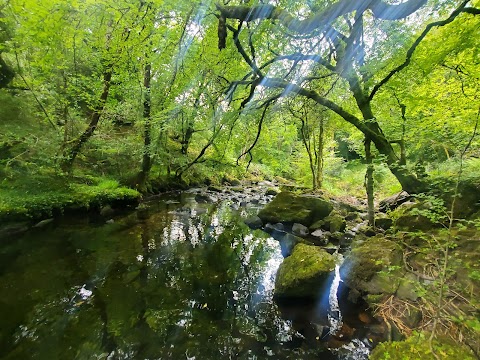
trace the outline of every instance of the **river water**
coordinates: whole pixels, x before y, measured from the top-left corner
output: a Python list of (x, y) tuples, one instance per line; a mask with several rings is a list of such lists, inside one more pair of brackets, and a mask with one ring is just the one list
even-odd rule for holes
[(254, 190), (250, 195), (232, 193), (227, 196), (208, 195), (207, 200), (195, 191), (166, 194), (148, 201), (141, 210), (106, 218), (78, 217), (65, 217), (41, 228), (34, 228), (15, 238), (0, 239), (0, 359), (313, 359), (366, 359), (370, 348), (363, 332), (355, 329), (355, 336), (343, 340), (337, 333), (341, 328), (358, 329), (363, 325), (357, 320), (358, 309), (351, 310), (338, 296), (341, 283), (338, 273), (332, 275), (331, 285), (318, 303), (276, 303), (273, 298), (275, 274), (282, 260), (279, 243), (261, 230), (251, 230), (243, 220), (258, 210), (268, 199)]

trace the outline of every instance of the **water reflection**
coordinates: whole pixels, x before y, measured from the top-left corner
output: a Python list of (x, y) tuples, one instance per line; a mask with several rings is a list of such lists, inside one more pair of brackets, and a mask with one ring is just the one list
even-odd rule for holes
[(322, 324), (314, 307), (307, 304), (302, 308), (297, 304), (278, 307), (273, 298), (275, 275), (282, 258), (278, 242), (259, 230), (251, 231), (242, 220), (258, 210), (245, 206), (233, 211), (230, 200), (212, 204), (195, 203), (193, 193), (170, 194), (148, 203), (147, 210), (116, 218), (114, 223), (89, 225), (83, 219), (66, 219), (54, 228), (29, 233), (0, 250), (3, 258), (8, 258), (11, 265), (0, 274), (0, 286), (2, 293), (0, 300), (0, 357), (6, 359), (95, 359), (267, 359), (310, 359), (336, 357), (323, 346), (319, 346), (317, 324)]

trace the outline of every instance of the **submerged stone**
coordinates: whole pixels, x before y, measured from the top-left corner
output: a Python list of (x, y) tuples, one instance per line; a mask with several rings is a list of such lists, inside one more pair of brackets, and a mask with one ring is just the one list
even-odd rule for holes
[(54, 219), (53, 218), (49, 218), (41, 221), (34, 225), (33, 228), (43, 228), (52, 223), (53, 223)]
[(16, 236), (18, 236), (28, 231), (29, 227), (27, 222), (21, 222), (17, 223), (13, 223), (0, 227), (0, 237), (1, 239)]
[(275, 296), (282, 298), (292, 297), (297, 298), (305, 297), (310, 298), (315, 298), (319, 296), (319, 292), (328, 276), (335, 267), (335, 258), (324, 250), (318, 247), (300, 243), (295, 246), (291, 255), (285, 259), (278, 269), (275, 284)]
[(281, 192), (266, 206), (258, 214), (264, 223), (297, 223), (308, 226), (319, 220), (324, 218), (329, 215), (333, 208), (332, 204), (328, 201), (324, 199), (312, 196), (298, 195), (288, 192)]

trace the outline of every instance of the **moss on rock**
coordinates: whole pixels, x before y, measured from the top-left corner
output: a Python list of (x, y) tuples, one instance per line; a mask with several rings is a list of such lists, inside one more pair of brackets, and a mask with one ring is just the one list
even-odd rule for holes
[(474, 360), (475, 358), (469, 349), (448, 339), (440, 339), (433, 341), (433, 349), (438, 357), (433, 354), (428, 340), (429, 334), (419, 333), (411, 336), (404, 341), (394, 342), (387, 342), (379, 344), (372, 352), (369, 358), (372, 360), (414, 360), (420, 359), (425, 360), (448, 359), (455, 360), (459, 359), (466, 360)]
[(316, 221), (324, 218), (329, 215), (333, 208), (332, 204), (328, 201), (324, 199), (312, 196), (298, 195), (288, 192), (281, 192), (266, 206), (258, 214), (264, 223), (299, 223), (308, 227)]
[(397, 229), (411, 231), (424, 231), (431, 230), (437, 226), (431, 218), (439, 216), (435, 212), (432, 205), (427, 201), (417, 203), (404, 203), (392, 212), (390, 215), (393, 220), (393, 224)]
[[(354, 245), (351, 251), (345, 260), (341, 268), (342, 278), (349, 287), (364, 292), (371, 294), (379, 294), (383, 293), (390, 294), (395, 293), (396, 289), (403, 274), (397, 266), (401, 264), (402, 254), (401, 249), (398, 244), (379, 235), (371, 238), (359, 244)], [(393, 271), (385, 271), (393, 267)]]
[(277, 273), (275, 285), (275, 297), (317, 297), (320, 289), (330, 273), (335, 267), (335, 258), (324, 250), (318, 247), (300, 243), (296, 245), (291, 255), (284, 260)]
[(323, 228), (333, 233), (338, 232), (342, 232), (345, 230), (346, 226), (346, 221), (344, 217), (338, 213), (333, 211), (330, 215), (325, 218)]

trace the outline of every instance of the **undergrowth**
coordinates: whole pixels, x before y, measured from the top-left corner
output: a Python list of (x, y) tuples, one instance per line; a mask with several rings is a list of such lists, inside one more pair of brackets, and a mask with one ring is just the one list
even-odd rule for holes
[(50, 171), (45, 171), (41, 173), (31, 174), (27, 176), (21, 176), (4, 178), (0, 185), (0, 221), (37, 219), (51, 216), (69, 209), (84, 209), (97, 208), (113, 202), (134, 203), (139, 200), (140, 194), (135, 190), (120, 186), (116, 180), (100, 177), (57, 174)]

